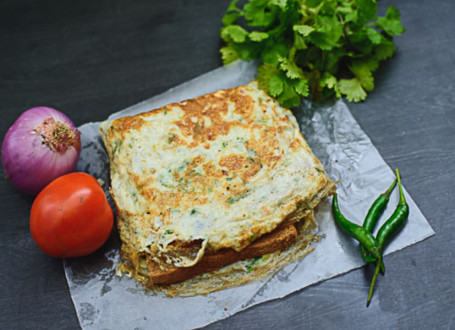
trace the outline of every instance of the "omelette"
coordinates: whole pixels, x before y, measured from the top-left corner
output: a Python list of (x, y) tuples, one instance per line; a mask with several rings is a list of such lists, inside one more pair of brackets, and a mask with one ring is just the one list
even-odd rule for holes
[[(297, 224), (303, 222), (313, 224), (313, 210), (322, 198), (333, 191), (334, 184), (308, 146), (291, 111), (282, 107), (258, 87), (255, 80), (248, 84), (211, 93), (136, 115), (100, 123), (100, 133), (110, 160), (111, 194), (116, 205), (118, 227), (122, 245), (122, 257), (134, 276), (153, 286), (152, 268), (165, 271), (195, 267), (208, 256), (226, 252), (241, 253), (263, 237), (272, 233), (284, 223)], [(218, 270), (226, 276), (242, 263), (244, 270), (250, 260), (240, 260), (233, 266)], [(308, 247), (308, 236), (300, 237), (291, 249), (297, 249), (301, 241)], [(206, 284), (208, 275), (202, 274), (195, 280)], [(294, 258), (288, 256), (283, 264)], [(234, 285), (243, 281), (232, 281)]]

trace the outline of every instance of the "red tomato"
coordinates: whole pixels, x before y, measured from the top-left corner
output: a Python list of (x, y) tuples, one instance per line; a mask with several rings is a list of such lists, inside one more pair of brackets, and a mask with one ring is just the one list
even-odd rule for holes
[(54, 257), (77, 257), (87, 255), (95, 251), (105, 243), (111, 232), (113, 224), (113, 212), (101, 187), (95, 178), (85, 173), (77, 172), (61, 176), (53, 181), (42, 190), (33, 202), (30, 218), (30, 228), (32, 236), (39, 247), (47, 254)]

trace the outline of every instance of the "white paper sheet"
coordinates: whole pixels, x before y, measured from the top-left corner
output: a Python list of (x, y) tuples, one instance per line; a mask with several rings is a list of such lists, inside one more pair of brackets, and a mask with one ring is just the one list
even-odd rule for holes
[[(360, 256), (356, 242), (349, 238), (336, 227), (331, 215), (330, 200), (326, 199), (318, 206), (315, 217), (318, 223), (318, 234), (323, 237), (315, 246), (316, 250), (300, 261), (289, 265), (266, 278), (241, 286), (213, 293), (205, 296), (168, 298), (162, 295), (153, 295), (132, 279), (115, 277), (115, 268), (119, 261), (119, 241), (116, 232), (102, 250), (86, 258), (65, 260), (64, 265), (71, 294), (81, 326), (86, 329), (187, 329), (204, 326), (262, 302), (282, 297), (313, 284), (365, 265)], [(347, 217), (360, 224), (364, 215), (375, 198), (389, 187), (394, 178), (393, 172), (384, 161), (372, 143), (352, 116), (346, 105), (340, 100), (330, 104), (314, 105), (306, 101), (295, 113), (302, 131), (312, 150), (321, 161), (332, 178), (341, 182), (337, 185), (340, 207)], [(109, 119), (144, 112), (174, 102), (190, 98), (217, 90), (232, 87), (249, 82), (256, 74), (255, 62), (237, 62), (230, 66), (217, 69), (141, 103), (111, 115)], [(98, 123), (89, 123), (80, 127), (83, 147), (78, 169), (109, 182), (108, 160), (98, 133)], [(386, 255), (418, 242), (434, 234), (432, 229), (410, 196), (405, 193), (410, 209), (409, 221), (405, 227), (386, 249)], [(381, 221), (392, 213), (398, 201), (398, 189), (394, 190)]]

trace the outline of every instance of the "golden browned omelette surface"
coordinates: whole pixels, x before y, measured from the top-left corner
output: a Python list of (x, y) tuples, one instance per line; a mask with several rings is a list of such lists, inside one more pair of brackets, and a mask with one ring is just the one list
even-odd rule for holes
[[(146, 254), (163, 267), (167, 266), (188, 267), (194, 265), (208, 250), (212, 253), (222, 248), (232, 248), (239, 251), (264, 234), (272, 231), (284, 220), (298, 221), (312, 210), (319, 201), (334, 185), (300, 133), (297, 122), (290, 111), (281, 107), (271, 98), (258, 88), (254, 81), (247, 85), (215, 92), (138, 115), (101, 123), (100, 131), (110, 159), (111, 175), (111, 193), (117, 205), (119, 229), (124, 248), (131, 255)], [(189, 242), (192, 248), (180, 248)]]

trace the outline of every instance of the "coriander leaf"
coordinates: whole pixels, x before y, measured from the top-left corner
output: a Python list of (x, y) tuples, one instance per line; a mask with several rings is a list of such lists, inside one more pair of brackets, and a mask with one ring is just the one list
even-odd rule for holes
[(398, 10), (392, 6), (389, 6), (386, 13), (385, 17), (378, 17), (375, 25), (391, 36), (398, 35), (402, 34), (405, 30), (400, 21), (400, 14)]
[(279, 58), (286, 56), (287, 49), (285, 45), (272, 42), (267, 44), (267, 45), (261, 54), (262, 61), (265, 63), (269, 63), (275, 65), (273, 66), (278, 66), (279, 62)]
[(333, 50), (329, 52), (326, 52), (324, 58), (324, 67), (322, 70), (334, 75), (337, 72), (342, 60), (346, 55), (345, 50), (339, 48)]
[(287, 77), (291, 79), (294, 79), (303, 78), (303, 73), (301, 69), (294, 63), (293, 63), (286, 58), (282, 57), (281, 56), (278, 60), (280, 64), (279, 67), (282, 71), (284, 71)]
[(220, 49), (221, 54), (223, 63), (225, 65), (235, 61), (239, 59), (239, 57), (235, 50), (235, 49), (230, 46), (225, 46)]
[(371, 20), (374, 18), (377, 12), (377, 7), (376, 0), (358, 0), (356, 1), (357, 5), (357, 9), (358, 17), (357, 23), (362, 25)]
[(301, 34), (295, 33), (294, 39), (294, 43), (293, 47), (297, 50), (307, 49), (308, 48), (306, 43), (305, 40), (305, 36), (304, 38)]
[(285, 9), (287, 4), (287, 0), (271, 0), (270, 3), (271, 4), (272, 4), (279, 7), (284, 10)]
[(238, 9), (237, 4), (237, 2), (240, 0), (232, 0), (228, 7), (226, 11), (227, 13), (236, 12), (240, 12), (240, 9)]
[(283, 79), (277, 74), (276, 74), (272, 76), (269, 81), (269, 91), (271, 96), (276, 97), (282, 93), (284, 84)]
[(233, 24), (238, 18), (242, 16), (242, 12), (236, 5), (238, 1), (239, 0), (232, 0), (222, 20), (223, 25), (225, 26)]
[(386, 40), (388, 41), (384, 41), (380, 44), (374, 47), (373, 50), (374, 58), (380, 61), (387, 59), (393, 56), (394, 53), (396, 49), (395, 45), (393, 42)]
[(269, 37), (268, 33), (264, 32), (252, 31), (251, 33), (250, 31), (249, 37), (252, 41), (259, 42), (263, 40), (268, 38)]
[(366, 91), (362, 88), (361, 83), (357, 78), (353, 78), (351, 79), (343, 79), (339, 80), (338, 85), (340, 93), (346, 96), (347, 100), (351, 102), (359, 102), (365, 100), (366, 96)]
[(363, 88), (367, 91), (373, 90), (374, 86), (374, 79), (372, 73), (377, 69), (378, 65), (378, 61), (371, 59), (360, 61), (354, 62), (350, 67), (350, 71), (355, 75), (361, 84)]
[(259, 43), (251, 42), (244, 42), (246, 43), (237, 44), (233, 44), (233, 46), (240, 59), (245, 60), (252, 60), (256, 59), (259, 55), (259, 54), (261, 47)]
[(317, 22), (317, 26), (314, 32), (309, 36), (311, 41), (322, 50), (330, 50), (335, 47), (343, 32), (341, 23), (336, 17), (322, 16), (318, 16), (316, 20)]
[(311, 32), (315, 30), (315, 28), (308, 25), (294, 25), (293, 28), (293, 30), (297, 32), (304, 37), (308, 36)]
[(267, 7), (268, 3), (268, 0), (251, 0), (249, 3), (245, 4), (243, 8), (244, 12), (244, 16), (250, 26), (265, 27), (269, 26), (273, 22), (275, 18), (275, 13)]
[(375, 30), (371, 28), (368, 28), (366, 32), (369, 39), (373, 44), (379, 44), (383, 38), (381, 34)]
[(373, 47), (373, 45), (366, 32), (362, 31), (361, 31), (353, 35), (350, 35), (349, 40), (351, 44), (351, 46), (356, 51), (349, 55), (354, 58), (360, 57), (358, 56), (361, 55), (367, 55), (371, 54)]
[(237, 43), (244, 43), (248, 35), (248, 33), (245, 29), (238, 25), (230, 25), (223, 28), (222, 28), (221, 32), (221, 36), (226, 43), (227, 41), (231, 40)]
[(348, 13), (345, 18), (345, 22), (357, 22), (358, 18), (358, 12), (356, 11), (352, 11)]
[(320, 86), (323, 87), (327, 88), (331, 90), (335, 91), (336, 97), (341, 97), (341, 94), (338, 88), (338, 85), (337, 80), (334, 76), (327, 72), (325, 72), (322, 76), (320, 80)]
[(362, 86), (365, 90), (365, 91), (370, 92), (374, 89), (374, 78), (371, 72), (364, 72), (363, 74), (356, 76)]
[(307, 97), (309, 94), (309, 90), (308, 81), (306, 80), (300, 79), (302, 80), (298, 80), (294, 87), (297, 94), (301, 96), (302, 97)]
[(337, 14), (340, 14), (344, 16), (344, 23), (355, 22), (357, 22), (358, 18), (358, 10), (357, 10), (353, 8), (351, 3), (344, 2), (336, 9)]
[(301, 17), (298, 11), (299, 6), (298, 1), (294, 0), (288, 0), (286, 8), (284, 10), (277, 6), (272, 7), (276, 14), (276, 20), (272, 26), (274, 27), (269, 32), (275, 36), (277, 41), (282, 42), (287, 38), (285, 34), (288, 34), (290, 29), (293, 25), (298, 23)]
[(372, 58), (367, 59), (354, 61), (352, 65), (351, 66), (351, 70), (355, 75), (356, 73), (357, 72), (366, 71), (373, 72), (377, 69), (379, 65), (378, 61)]
[(234, 12), (232, 13), (228, 13), (223, 17), (222, 22), (224, 26), (227, 26), (233, 24), (237, 19), (241, 17), (241, 14), (239, 13)]
[(300, 98), (292, 86), (288, 84), (284, 84), (283, 87), (284, 87), (283, 92), (279, 95), (278, 100), (280, 104), (287, 108), (292, 108), (298, 106), (300, 103)]
[(350, 67), (350, 69), (355, 75), (357, 79), (360, 83), (363, 88), (367, 91), (369, 91), (373, 90), (374, 86), (374, 79), (372, 75), (371, 71), (368, 70), (364, 68), (360, 68)]
[(327, 73), (324, 73), (320, 80), (320, 83), (321, 87), (327, 87), (331, 89), (332, 89), (337, 85), (337, 81), (335, 77), (332, 75), (326, 72)]
[(258, 76), (257, 74), (258, 87), (266, 91), (270, 94), (270, 81), (273, 76), (280, 73), (278, 69), (272, 64), (268, 63), (267, 63), (260, 65), (258, 68)]
[(323, 0), (307, 0), (306, 2), (306, 6), (310, 7), (308, 8), (313, 8), (319, 6), (322, 1)]

